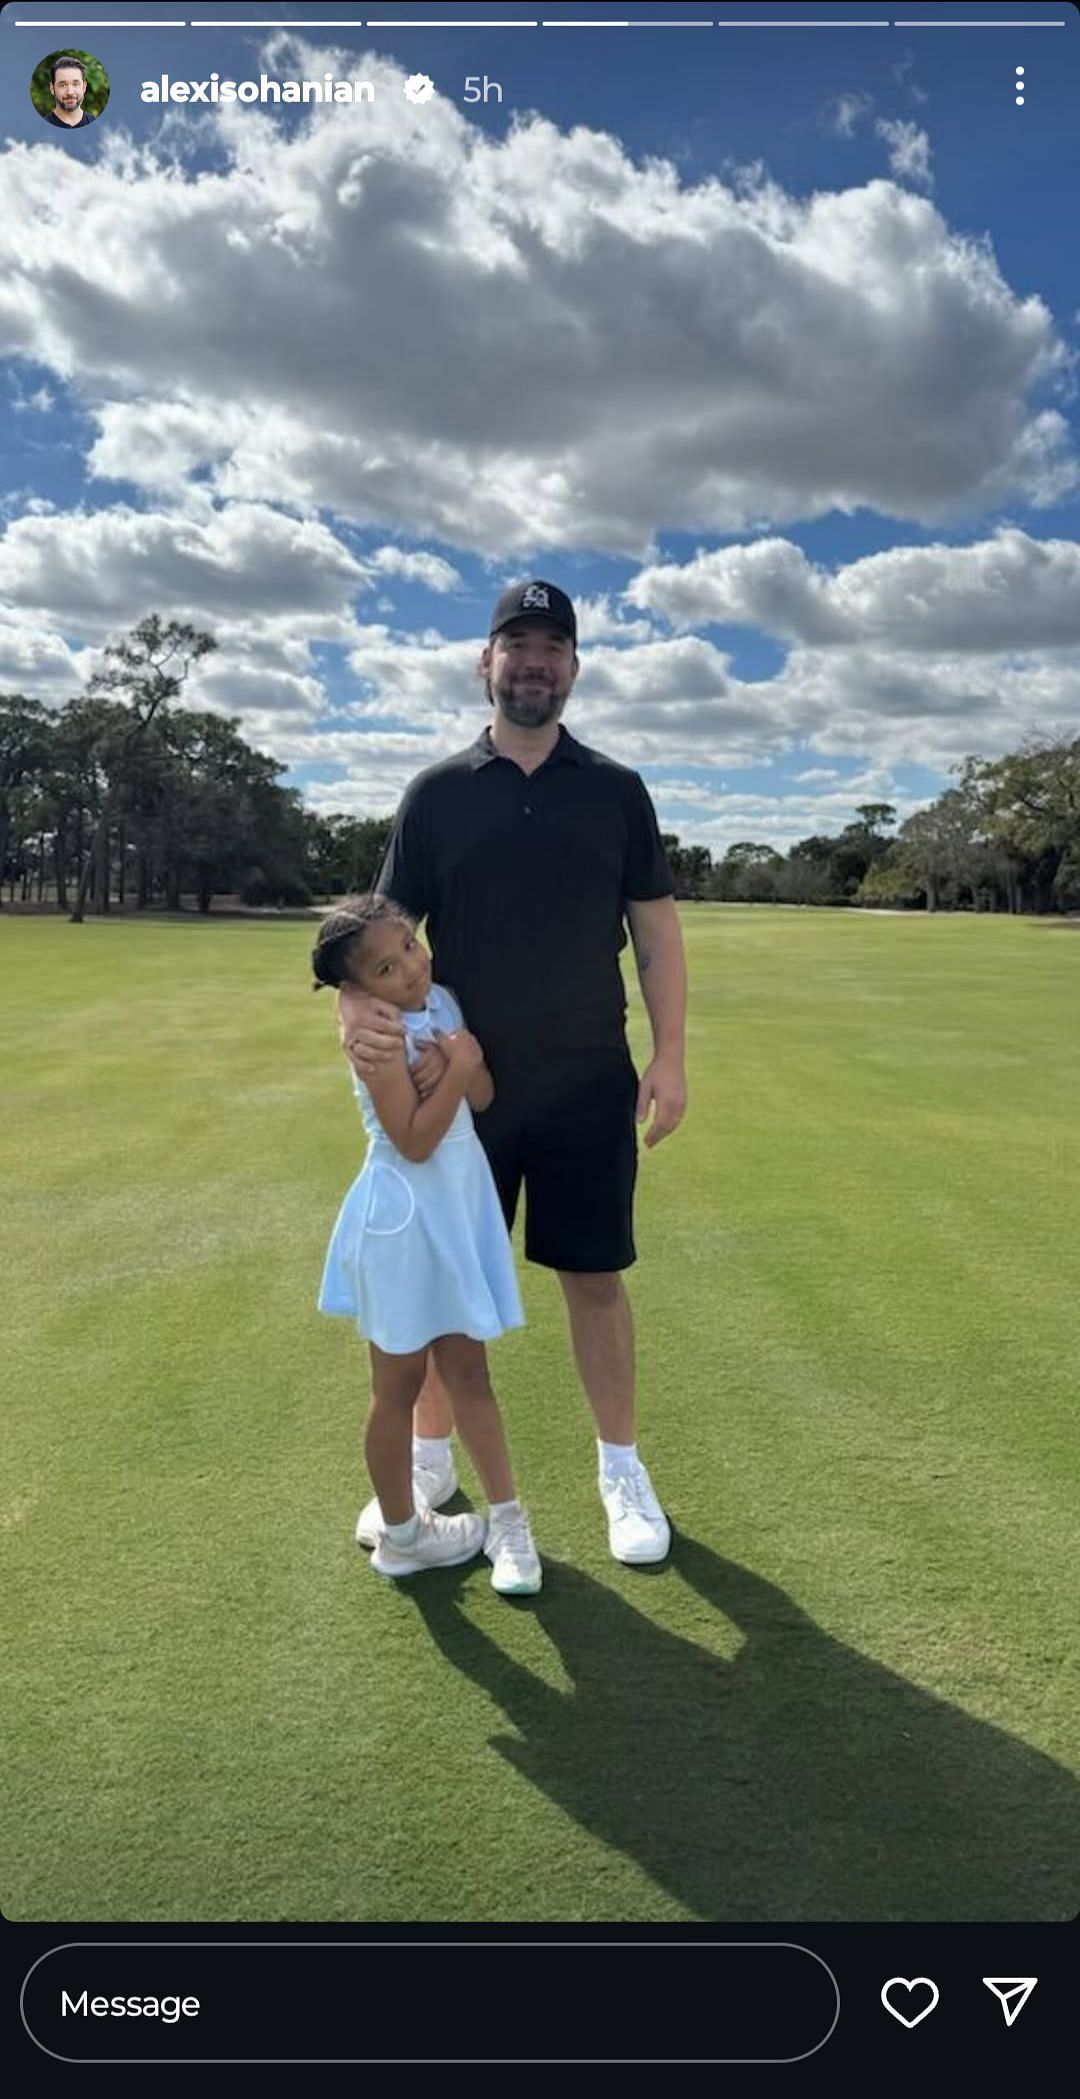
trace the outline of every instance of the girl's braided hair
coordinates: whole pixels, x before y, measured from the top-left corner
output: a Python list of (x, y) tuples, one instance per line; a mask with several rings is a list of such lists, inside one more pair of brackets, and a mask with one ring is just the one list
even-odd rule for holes
[(396, 920), (413, 927), (415, 922), (408, 913), (389, 896), (374, 893), (347, 897), (341, 907), (329, 913), (322, 923), (311, 956), (315, 991), (325, 987), (336, 988), (348, 980), (348, 957), (351, 944), (363, 942), (367, 928), (375, 923)]

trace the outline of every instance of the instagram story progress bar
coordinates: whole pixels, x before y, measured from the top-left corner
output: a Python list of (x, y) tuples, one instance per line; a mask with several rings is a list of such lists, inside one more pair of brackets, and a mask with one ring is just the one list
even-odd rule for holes
[(692, 17), (620, 15), (514, 16), (340, 16), (332, 18), (300, 12), (270, 17), (255, 13), (205, 16), (77, 16), (71, 13), (15, 16), (10, 27), (64, 31), (194, 29), (333, 31), (353, 30), (502, 31), (531, 30), (537, 32), (662, 30), (781, 31), (891, 29), (904, 30), (1061, 30), (1067, 26), (1064, 16), (965, 16), (888, 14), (873, 17), (767, 13), (762, 9), (752, 16), (712, 14)]

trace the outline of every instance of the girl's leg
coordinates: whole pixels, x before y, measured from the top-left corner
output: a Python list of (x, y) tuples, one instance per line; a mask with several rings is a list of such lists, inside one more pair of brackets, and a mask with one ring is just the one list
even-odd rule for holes
[(372, 1382), (370, 1403), (365, 1430), (365, 1457), (385, 1524), (406, 1523), (414, 1512), (412, 1488), (412, 1411), (423, 1381), (427, 1353), (425, 1349), (405, 1355), (391, 1355), (370, 1344)]
[(460, 1334), (440, 1337), (430, 1345), (436, 1369), (449, 1395), (456, 1423), (490, 1503), (503, 1503), (517, 1498), (501, 1414), (488, 1375), (485, 1346)]

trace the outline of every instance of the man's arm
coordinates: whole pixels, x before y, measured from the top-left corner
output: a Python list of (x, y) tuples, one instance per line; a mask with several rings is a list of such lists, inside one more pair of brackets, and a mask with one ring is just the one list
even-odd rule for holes
[(367, 1081), (380, 1064), (395, 1061), (403, 1049), (405, 1030), (398, 1010), (385, 1001), (374, 999), (351, 984), (343, 984), (337, 992), (337, 1014), (340, 1042), (359, 1077)]
[(650, 1148), (677, 1127), (686, 1109), (686, 1086), (684, 1065), (687, 982), (683, 939), (674, 900), (670, 895), (648, 900), (628, 900), (626, 907), (643, 997), (653, 1031), (654, 1055), (640, 1082), (636, 1119), (644, 1122), (651, 1102), (655, 1111), (644, 1141)]

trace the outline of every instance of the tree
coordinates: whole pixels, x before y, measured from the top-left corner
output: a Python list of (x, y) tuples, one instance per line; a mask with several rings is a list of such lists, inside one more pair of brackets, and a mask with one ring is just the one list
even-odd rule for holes
[(1003, 847), (1013, 860), (1023, 863), (1017, 890), (1023, 882), (1031, 892), (1036, 910), (1061, 908), (1062, 881), (1067, 894), (1072, 892), (1073, 868), (1080, 855), (1080, 739), (1061, 736), (1042, 742), (1031, 740), (1018, 751), (986, 764), (968, 760), (969, 779), (980, 794), (989, 837)]
[(674, 882), (676, 899), (701, 900), (708, 892), (710, 875), (712, 870), (711, 855), (708, 848), (703, 846), (683, 847), (677, 835), (662, 833), (661, 842)]
[(685, 849), (684, 866), (684, 895), (691, 900), (700, 901), (708, 894), (709, 880), (712, 870), (711, 854), (707, 846), (695, 845)]
[(725, 901), (764, 902), (774, 901), (777, 893), (777, 879), (783, 868), (783, 859), (772, 846), (751, 841), (738, 841), (728, 848), (720, 865), (712, 870), (712, 893)]
[(856, 904), (874, 907), (906, 907), (921, 901), (922, 891), (912, 853), (902, 845), (898, 845), (886, 857), (873, 863), (867, 871), (854, 897)]
[(15, 846), (21, 846), (23, 822), (32, 796), (48, 766), (53, 734), (53, 719), (40, 703), (17, 694), (0, 695), (0, 885), (8, 869), (9, 855)]
[(860, 821), (846, 826), (833, 844), (830, 859), (830, 872), (834, 885), (844, 899), (853, 898), (871, 867), (889, 851), (889, 842), (876, 826), (895, 820), (895, 808), (886, 804), (864, 804), (856, 811)]
[(193, 665), (218, 646), (212, 637), (188, 624), (172, 621), (164, 624), (156, 613), (142, 620), (125, 639), (106, 648), (104, 665), (90, 680), (86, 697), (106, 704), (98, 719), (101, 734), (93, 757), (99, 789), (92, 840), (84, 861), (72, 923), (82, 923), (91, 877), (97, 872), (97, 910), (108, 910), (110, 833), (122, 792), (132, 779), (137, 751), (151, 727), (181, 690)]
[(841, 894), (836, 890), (830, 869), (835, 840), (824, 835), (816, 834), (793, 844), (781, 871), (777, 875), (776, 891), (778, 902), (823, 905), (842, 901)]
[(866, 833), (874, 836), (894, 826), (896, 821), (896, 808), (892, 805), (881, 803), (869, 803), (857, 806), (856, 812)]

